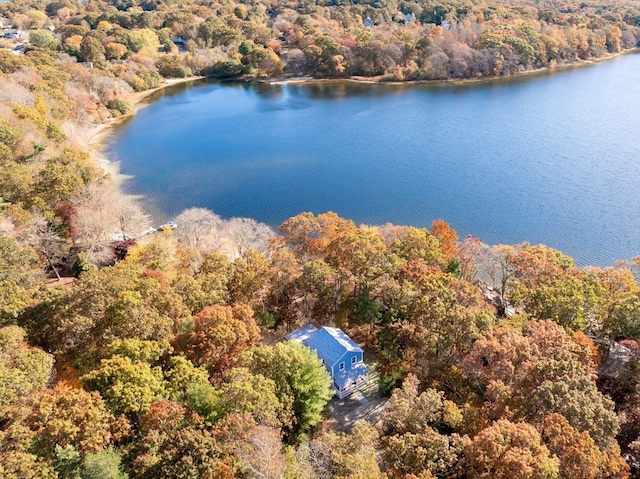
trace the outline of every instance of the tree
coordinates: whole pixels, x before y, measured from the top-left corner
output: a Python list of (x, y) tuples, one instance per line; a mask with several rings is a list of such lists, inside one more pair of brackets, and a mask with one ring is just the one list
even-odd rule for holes
[(91, 184), (83, 189), (73, 202), (72, 214), (69, 220), (72, 236), (75, 243), (79, 244), (92, 262), (99, 263), (110, 257), (111, 253), (108, 246), (112, 234), (118, 230), (118, 222), (115, 214), (114, 207), (118, 202), (117, 194), (113, 188), (107, 185)]
[(275, 232), (267, 225), (248, 218), (233, 218), (223, 223), (221, 229), (222, 234), (233, 242), (239, 255), (242, 256), (250, 249), (257, 251), (263, 254), (267, 254), (269, 250), (270, 239), (275, 236)]
[(234, 414), (250, 414), (256, 424), (273, 428), (279, 428), (284, 425), (288, 425), (291, 421), (276, 394), (276, 385), (274, 381), (260, 374), (252, 374), (247, 368), (234, 368), (227, 375), (224, 383), (220, 389), (221, 410), (223, 415)]
[(238, 447), (238, 455), (240, 459), (243, 471), (251, 478), (260, 479), (281, 479), (284, 472), (284, 461), (282, 450), (281, 434), (278, 429), (266, 426), (257, 426), (248, 431), (246, 440), (240, 443)]
[(457, 249), (456, 244), (458, 240), (458, 236), (455, 230), (451, 228), (449, 224), (440, 219), (436, 219), (432, 223), (430, 228), (431, 234), (437, 238), (440, 244), (440, 248), (445, 259), (445, 261), (449, 261), (457, 255)]
[(17, 326), (0, 327), (0, 417), (5, 414), (10, 406), (35, 391), (44, 389), (51, 378), (54, 360), (52, 356), (39, 349), (28, 346), (25, 341), (26, 332)]
[(36, 341), (61, 354), (70, 354), (85, 368), (94, 364), (101, 356), (102, 350), (118, 339), (133, 338), (144, 340), (167, 340), (180, 331), (190, 314), (179, 296), (171, 290), (161, 273), (150, 271), (142, 272), (123, 261), (113, 266), (86, 272), (69, 288), (49, 293), (40, 304), (25, 312), (22, 319)]
[(541, 436), (535, 428), (527, 423), (514, 423), (504, 420), (500, 420), (493, 425), (481, 431), (465, 448), (465, 455), (467, 462), (466, 475), (472, 479), (510, 479), (514, 477), (526, 479), (554, 479), (559, 477), (559, 462), (541, 441)]
[(131, 451), (133, 471), (137, 477), (152, 478), (181, 479), (199, 479), (205, 477), (213, 477), (221, 479), (231, 479), (235, 477), (232, 473), (229, 466), (225, 461), (218, 442), (211, 431), (188, 425), (172, 431), (151, 431), (139, 441)]
[(598, 391), (595, 382), (595, 363), (589, 346), (576, 343), (561, 327), (549, 321), (540, 322), (532, 321), (527, 326), (523, 334), (504, 326), (498, 327), (475, 342), (472, 349), (462, 361), (462, 366), (469, 380), (478, 387), (483, 400), (482, 411), (490, 420), (507, 419), (514, 421), (524, 420), (538, 426), (552, 413), (562, 414), (577, 431), (587, 431), (599, 447), (608, 447), (613, 441), (618, 429), (617, 419), (613, 411), (613, 402)]
[(89, 454), (85, 457), (81, 475), (82, 479), (127, 479), (128, 475), (122, 471), (122, 457), (115, 449), (109, 449), (104, 451), (101, 451)]
[(612, 303), (608, 308), (604, 321), (605, 330), (615, 338), (640, 339), (640, 288), (636, 289), (638, 290), (621, 293)]
[(325, 248), (335, 239), (338, 234), (356, 229), (355, 225), (352, 221), (343, 219), (331, 211), (315, 216), (309, 212), (305, 212), (290, 218), (281, 225), (279, 227), (280, 232), (284, 234), (285, 241), (299, 259), (305, 262), (311, 257), (320, 254), (326, 254)]
[(425, 229), (411, 228), (406, 228), (391, 245), (390, 250), (395, 253), (400, 257), (408, 261), (412, 260), (416, 261), (419, 260), (430, 266), (438, 266), (442, 264), (444, 259), (442, 251), (437, 237), (431, 234)]
[(44, 168), (39, 172), (35, 178), (34, 191), (34, 196), (41, 198), (45, 201), (47, 206), (52, 209), (61, 203), (69, 201), (76, 196), (84, 185), (83, 180), (71, 166), (64, 164), (59, 164), (59, 161), (49, 160)]
[(126, 40), (130, 50), (137, 53), (146, 48), (155, 53), (160, 46), (160, 43), (156, 34), (154, 31), (147, 28), (140, 28), (142, 29), (129, 30), (126, 35)]
[(242, 357), (240, 362), (255, 374), (259, 374), (274, 381), (276, 385), (276, 394), (285, 409), (289, 411), (293, 419), (291, 426), (284, 429), (291, 439), (300, 434), (308, 432), (312, 427), (319, 423), (322, 417), (322, 412), (334, 393), (331, 387), (331, 379), (315, 353), (296, 342), (278, 343), (274, 346), (264, 346), (247, 351)]
[(387, 248), (378, 229), (371, 227), (361, 227), (355, 230), (339, 233), (327, 247), (327, 262), (333, 266), (348, 271), (361, 281), (378, 273), (386, 258)]
[(41, 282), (40, 272), (37, 267), (38, 265), (37, 256), (31, 248), (20, 248), (13, 238), (0, 233), (0, 321), (4, 322), (17, 316), (19, 311), (28, 303), (35, 289)]
[(461, 438), (456, 434), (449, 436), (440, 433), (451, 431), (462, 422), (462, 414), (452, 402), (444, 400), (444, 393), (429, 389), (421, 393), (418, 392), (418, 379), (410, 374), (405, 379), (401, 388), (394, 390), (388, 406), (383, 413), (381, 420), (383, 455), (387, 464), (395, 471), (405, 474), (418, 474), (428, 471), (435, 475), (444, 475), (450, 473), (467, 438)]
[(108, 359), (103, 359), (98, 369), (92, 371), (81, 378), (84, 387), (91, 391), (98, 391), (105, 400), (110, 410), (115, 414), (123, 414), (133, 419), (148, 411), (152, 402), (159, 398), (163, 398), (165, 394), (165, 387), (161, 370), (157, 367), (152, 367), (148, 364), (140, 361), (132, 361), (130, 358), (116, 355)]
[(115, 206), (114, 211), (122, 238), (122, 241), (126, 241), (132, 237), (136, 237), (149, 228), (151, 223), (151, 219), (133, 199), (129, 197), (121, 196)]
[(545, 419), (542, 429), (542, 438), (551, 453), (559, 459), (560, 463), (559, 473), (561, 478), (567, 479), (628, 478), (628, 466), (620, 455), (619, 448), (615, 446), (602, 452), (586, 432), (581, 433), (574, 429), (562, 415), (552, 414)]
[(86, 35), (82, 40), (80, 44), (80, 53), (84, 61), (91, 62), (99, 62), (104, 60), (105, 54), (105, 49), (101, 42), (96, 38), (92, 36)]
[(183, 352), (196, 366), (205, 366), (213, 376), (219, 379), (229, 370), (237, 357), (248, 348), (257, 343), (260, 338), (260, 332), (253, 316), (253, 311), (245, 305), (225, 306), (215, 305), (207, 307), (195, 316), (193, 328), (188, 332), (178, 336), (174, 341), (175, 348)]
[(57, 447), (73, 446), (76, 450), (83, 454), (101, 451), (122, 434), (128, 425), (117, 421), (115, 417), (108, 411), (105, 403), (97, 392), (87, 392), (81, 389), (60, 385), (55, 388), (46, 390), (29, 399), (29, 411), (22, 423), (36, 433), (37, 438), (38, 450), (39, 455), (50, 458), (54, 456)]
[(249, 250), (241, 257), (236, 259), (233, 263), (233, 274), (229, 282), (229, 294), (232, 302), (238, 302), (250, 304), (258, 304), (260, 297), (259, 293), (264, 287), (268, 277), (269, 265), (265, 257), (259, 252), (253, 250)]
[(40, 48), (55, 50), (59, 47), (59, 42), (55, 38), (52, 33), (52, 32), (46, 29), (42, 29), (40, 30), (33, 30), (29, 32), (29, 43), (34, 46)]
[(42, 214), (34, 214), (28, 226), (23, 231), (23, 236), (26, 242), (43, 256), (55, 274), (58, 280), (60, 280), (60, 276), (56, 265), (66, 252), (66, 242), (60, 233), (60, 226), (49, 222)]
[[(383, 479), (388, 477), (381, 472), (376, 458), (377, 454), (376, 447), (378, 436), (377, 430), (363, 420), (356, 421), (350, 434), (330, 431), (313, 440), (313, 448), (317, 451), (323, 451), (326, 455), (326, 469), (332, 471), (332, 477), (344, 479)], [(321, 470), (319, 477), (324, 477)]]
[(191, 246), (199, 246), (208, 234), (220, 227), (221, 221), (220, 217), (207, 209), (201, 208), (191, 208), (184, 211), (177, 216), (175, 220), (178, 227), (175, 234), (179, 240)]

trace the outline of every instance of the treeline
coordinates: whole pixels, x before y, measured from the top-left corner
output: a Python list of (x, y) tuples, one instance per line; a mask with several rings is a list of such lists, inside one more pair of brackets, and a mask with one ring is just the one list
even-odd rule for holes
[(332, 77), (366, 76), (392, 80), (433, 80), (511, 75), (519, 72), (597, 58), (637, 46), (640, 39), (640, 4), (636, 2), (566, 2), (560, 6), (553, 2), (516, 1), (490, 2), (461, 0), (427, 1), (380, 1), (358, 2), (330, 0), (282, 2), (222, 2), (134, 0), (32, 2), (17, 0), (0, 6), (0, 12), (14, 27), (31, 30), (31, 46), (65, 53), (81, 61), (90, 62), (111, 72), (139, 91), (158, 83), (160, 77), (185, 77), (193, 74), (223, 77), (301, 75)]
[[(506, 477), (515, 469), (528, 478), (625, 478), (631, 470), (620, 453), (640, 454), (640, 346), (640, 288), (633, 274), (640, 261), (607, 268), (577, 268), (569, 257), (542, 245), (487, 246), (470, 237), (462, 241), (444, 221), (435, 221), (430, 229), (398, 226), (359, 226), (334, 214), (304, 213), (285, 221), (265, 249), (264, 234), (257, 234), (263, 253), (249, 248), (233, 259), (209, 241), (221, 224), (211, 212), (192, 210), (184, 214), (178, 227), (128, 245), (120, 261), (100, 269), (87, 260), (76, 268), (77, 279), (67, 287), (43, 288), (37, 274), (46, 263), (16, 235), (1, 234), (2, 322), (0, 333), (0, 469), (5, 477), (108, 477), (189, 478), (212, 477), (354, 478)], [(358, 421), (350, 435), (321, 429), (323, 409), (332, 395), (329, 377), (314, 352), (282, 340), (285, 332), (309, 322), (338, 325), (374, 354), (382, 389), (392, 396), (377, 426)], [(628, 352), (627, 359), (606, 374), (597, 372), (613, 340)], [(600, 338), (607, 346), (600, 349), (591, 338)]]

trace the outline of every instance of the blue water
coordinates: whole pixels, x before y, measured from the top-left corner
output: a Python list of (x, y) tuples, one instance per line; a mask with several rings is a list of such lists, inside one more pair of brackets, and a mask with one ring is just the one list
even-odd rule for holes
[(488, 243), (544, 243), (573, 256), (578, 264), (605, 265), (640, 254), (640, 56), (636, 53), (587, 67), (514, 79), (456, 86), (392, 85), (367, 85), (336, 82), (308, 85), (281, 85), (199, 82), (190, 86), (178, 86), (155, 95), (133, 118), (113, 128), (106, 152), (113, 161), (121, 161), (121, 172), (134, 177), (123, 184), (127, 192), (145, 195), (148, 205), (163, 219), (192, 206), (206, 207), (224, 217), (247, 216), (274, 226), (302, 211), (324, 212), (330, 210), (359, 223), (428, 226), (437, 217), (450, 223), (462, 238), (469, 233)]

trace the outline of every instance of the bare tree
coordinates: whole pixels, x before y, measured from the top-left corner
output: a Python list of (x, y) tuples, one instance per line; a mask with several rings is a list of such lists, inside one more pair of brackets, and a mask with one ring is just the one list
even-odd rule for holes
[(283, 477), (284, 473), (284, 461), (282, 450), (281, 434), (279, 430), (266, 426), (256, 426), (249, 431), (246, 443), (241, 443), (238, 448), (239, 456), (249, 477), (259, 479), (278, 479)]
[(231, 240), (237, 249), (239, 255), (243, 255), (248, 249), (253, 249), (267, 255), (269, 248), (269, 240), (277, 235), (267, 224), (261, 223), (249, 218), (233, 218), (227, 221), (224, 221), (221, 227), (222, 235)]
[(177, 224), (176, 236), (178, 240), (190, 246), (198, 246), (208, 234), (220, 227), (221, 223), (220, 217), (209, 210), (202, 208), (191, 208), (184, 211), (177, 216), (175, 220)]
[(33, 214), (30, 222), (22, 233), (22, 240), (41, 254), (46, 259), (48, 264), (55, 274), (58, 280), (61, 280), (56, 264), (64, 255), (67, 250), (66, 246), (66, 242), (60, 233), (60, 225), (48, 221), (39, 211)]
[(148, 229), (151, 224), (151, 220), (150, 216), (146, 214), (133, 198), (125, 196), (121, 196), (115, 207), (115, 213), (122, 240), (125, 241), (132, 237), (134, 238), (140, 235), (140, 233)]

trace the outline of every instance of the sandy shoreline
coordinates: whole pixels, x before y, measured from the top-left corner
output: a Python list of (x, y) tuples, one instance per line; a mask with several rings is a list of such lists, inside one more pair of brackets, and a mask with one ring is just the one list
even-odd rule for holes
[(185, 78), (168, 79), (159, 87), (141, 92), (136, 92), (132, 97), (133, 108), (130, 113), (110, 119), (104, 123), (96, 126), (89, 131), (87, 143), (86, 145), (93, 160), (101, 169), (110, 175), (115, 184), (119, 187), (123, 180), (129, 177), (120, 173), (119, 162), (114, 162), (108, 159), (104, 153), (104, 141), (108, 133), (108, 129), (112, 126), (136, 114), (142, 107), (147, 106), (141, 102), (153, 93), (174, 85), (195, 81), (206, 77), (200, 76), (193, 76)]

